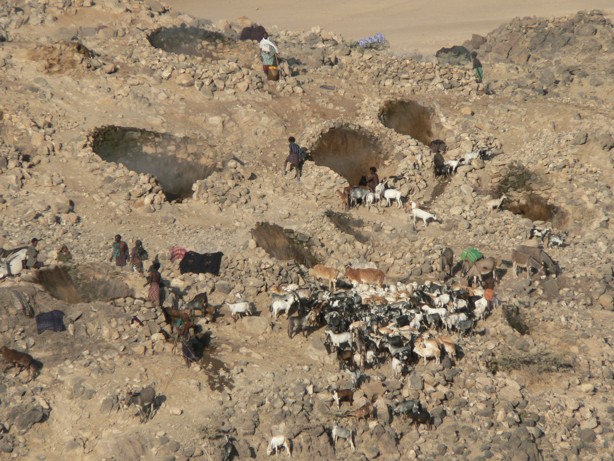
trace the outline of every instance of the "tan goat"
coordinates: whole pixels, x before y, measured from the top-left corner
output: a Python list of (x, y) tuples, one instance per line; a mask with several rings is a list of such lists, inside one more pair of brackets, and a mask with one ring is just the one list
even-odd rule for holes
[(317, 264), (312, 267), (310, 271), (311, 275), (317, 279), (321, 279), (329, 281), (329, 287), (332, 291), (336, 291), (336, 282), (338, 278), (339, 274), (339, 270), (326, 266), (319, 264)]
[(385, 273), (378, 269), (369, 268), (361, 269), (354, 269), (348, 264), (345, 269), (345, 276), (352, 282), (363, 283), (371, 285), (376, 285), (380, 288), (384, 286), (385, 278)]

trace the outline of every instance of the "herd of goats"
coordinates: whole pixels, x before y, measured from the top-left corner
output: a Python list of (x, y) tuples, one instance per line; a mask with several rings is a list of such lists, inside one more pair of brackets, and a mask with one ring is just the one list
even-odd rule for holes
[[(390, 363), (392, 375), (401, 380), (421, 358), (425, 365), (432, 359), (438, 364), (447, 356), (452, 363), (457, 359), (458, 346), (450, 334), (467, 335), (473, 332), (477, 322), (487, 317), (497, 301), (485, 288), (484, 281), (497, 282), (501, 275), (501, 262), (491, 257), (482, 257), (476, 260), (464, 259), (455, 264), (453, 250), (445, 247), (440, 256), (440, 269), (444, 282), (406, 283), (386, 284), (385, 273), (378, 269), (345, 267), (343, 274), (338, 269), (318, 264), (309, 269), (312, 284), (302, 287), (292, 283), (271, 289), (270, 311), (273, 322), (285, 314), (287, 321), (287, 332), (290, 339), (300, 334), (306, 337), (316, 330), (323, 330), (325, 346), (329, 354), (335, 354), (340, 367), (352, 377), (352, 388), (327, 389), (338, 410), (345, 401), (352, 406), (354, 393), (368, 377), (364, 370)], [(195, 346), (198, 341), (195, 332), (199, 317), (207, 323), (215, 320), (220, 306), (209, 305), (206, 293), (201, 293), (188, 303), (182, 303), (172, 308), (162, 307), (164, 314), (177, 340), (181, 340), (183, 356), (188, 366), (199, 358)], [(535, 273), (559, 275), (559, 267), (543, 248), (554, 246), (565, 246), (565, 234), (553, 234), (551, 229), (540, 229), (534, 226), (528, 237), (542, 239), (539, 246), (518, 246), (512, 253), (512, 272), (516, 278), (520, 269), (525, 270), (529, 278)], [(363, 187), (350, 187), (337, 192), (346, 208), (362, 203), (369, 206), (380, 200), (403, 206), (401, 193), (382, 184), (373, 191)], [(143, 423), (152, 418), (159, 399), (154, 388), (150, 386), (136, 392), (132, 392), (121, 399), (122, 406), (136, 406)], [(433, 425), (433, 418), (419, 400), (406, 400), (397, 404), (392, 411), (394, 416), (407, 418), (415, 424)], [(36, 377), (40, 365), (30, 355), (4, 346), (0, 350), (0, 354), (8, 365), (17, 369), (17, 374), (27, 369), (31, 381)], [(487, 155), (485, 151), (468, 154), (473, 157), (456, 161), (444, 161), (434, 145), (430, 147), (436, 152), (435, 165), (436, 174), (452, 175), (459, 165)], [(253, 302), (239, 300), (225, 304), (235, 322), (244, 316), (257, 314)], [(337, 420), (329, 432), (335, 449), (339, 439), (345, 439), (355, 451), (354, 430), (340, 426)], [(375, 415), (374, 402), (369, 401), (360, 407), (336, 416), (368, 420)], [(283, 435), (277, 434), (268, 442), (267, 455), (284, 449), (291, 456), (291, 441)], [(438, 220), (435, 215), (419, 209), (413, 201), (411, 211), (416, 226), (416, 219), (422, 219), (426, 227), (429, 220)], [(233, 460), (236, 456), (233, 439), (227, 436), (222, 459)], [(489, 210), (498, 210), (506, 196), (488, 202)], [(466, 285), (454, 284), (457, 271), (466, 279)]]

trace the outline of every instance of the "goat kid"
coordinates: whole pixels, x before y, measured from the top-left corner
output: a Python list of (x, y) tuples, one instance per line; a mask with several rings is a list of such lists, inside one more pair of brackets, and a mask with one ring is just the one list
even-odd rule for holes
[(346, 332), (335, 334), (331, 330), (326, 329), (325, 333), (328, 337), (328, 339), (332, 344), (335, 348), (339, 349), (341, 345), (345, 343), (350, 344), (352, 337), (351, 332)]
[(32, 356), (26, 353), (22, 352), (12, 349), (10, 349), (5, 346), (3, 346), (0, 350), (1, 355), (11, 364), (8, 368), (11, 366), (19, 367), (19, 369), (16, 376), (20, 374), (23, 370), (27, 369), (29, 374), (29, 381), (31, 381), (36, 375), (38, 371), (36, 364)]
[(267, 450), (267, 455), (271, 456), (270, 455), (274, 453), (277, 454), (278, 451), (284, 448), (288, 456), (291, 456), (291, 452), (290, 443), (289, 439), (282, 435), (278, 435), (272, 437), (268, 445)]

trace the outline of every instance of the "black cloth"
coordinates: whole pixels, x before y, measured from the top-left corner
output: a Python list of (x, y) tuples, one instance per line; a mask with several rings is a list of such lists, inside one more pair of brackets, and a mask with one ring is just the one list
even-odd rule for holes
[(54, 310), (53, 311), (42, 313), (37, 315), (36, 318), (37, 330), (39, 334), (46, 330), (55, 331), (57, 332), (66, 330), (63, 320), (64, 314), (61, 310)]
[(187, 272), (192, 273), (210, 273), (215, 275), (219, 275), (223, 253), (221, 252), (200, 254), (192, 251), (188, 251), (181, 261), (179, 267), (182, 274)]

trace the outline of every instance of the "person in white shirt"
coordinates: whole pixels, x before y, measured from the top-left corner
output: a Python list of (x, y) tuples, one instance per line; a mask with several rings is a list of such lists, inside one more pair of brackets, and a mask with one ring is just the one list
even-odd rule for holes
[(263, 64), (263, 69), (264, 73), (268, 75), (269, 66), (276, 65), (277, 61), (277, 56), (279, 51), (276, 45), (272, 41), (268, 39), (268, 34), (265, 32), (259, 44), (261, 60)]

